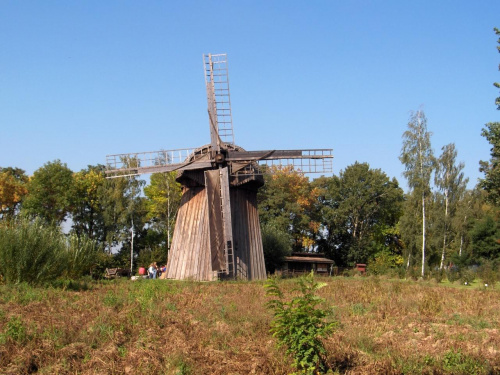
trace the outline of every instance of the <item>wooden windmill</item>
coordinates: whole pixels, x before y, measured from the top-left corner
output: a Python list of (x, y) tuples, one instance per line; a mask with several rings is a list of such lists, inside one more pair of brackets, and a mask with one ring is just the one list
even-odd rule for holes
[(264, 182), (260, 165), (289, 165), (305, 173), (323, 173), (332, 171), (332, 149), (246, 151), (235, 144), (233, 130), (229, 88), (227, 54), (208, 54), (203, 56), (207, 95), (210, 135), (210, 143), (199, 148), (112, 155), (107, 156), (107, 173), (110, 178), (150, 173), (177, 171), (177, 180), (183, 186), (183, 193), (172, 240), (167, 267), (167, 278), (177, 279), (214, 280), (222, 278), (263, 279), (266, 275), (257, 205), (257, 190)]

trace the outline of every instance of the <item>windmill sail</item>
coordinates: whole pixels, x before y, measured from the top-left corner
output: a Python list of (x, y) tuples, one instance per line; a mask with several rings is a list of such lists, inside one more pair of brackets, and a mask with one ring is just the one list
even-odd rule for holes
[(203, 54), (205, 74), (210, 131), (212, 151), (220, 152), (223, 143), (234, 144), (234, 139), (229, 84), (227, 54)]

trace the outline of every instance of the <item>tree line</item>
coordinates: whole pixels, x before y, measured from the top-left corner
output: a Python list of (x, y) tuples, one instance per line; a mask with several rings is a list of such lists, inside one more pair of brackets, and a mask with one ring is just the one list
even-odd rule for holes
[[(408, 189), (405, 193), (396, 178), (390, 178), (380, 169), (374, 169), (366, 162), (356, 162), (335, 175), (310, 180), (303, 174), (287, 167), (273, 168), (265, 174), (265, 186), (257, 193), (267, 270), (272, 272), (291, 251), (322, 252), (342, 268), (358, 263), (368, 263), (376, 273), (391, 268), (411, 270), (423, 276), (433, 270), (498, 261), (500, 254), (499, 208), (500, 204), (500, 122), (487, 123), (482, 133), (491, 145), (491, 160), (479, 162), (484, 178), (473, 189), (467, 188), (468, 180), (463, 172), (464, 164), (458, 161), (458, 151), (453, 143), (442, 146), (440, 154), (435, 155), (424, 110), (417, 110), (411, 114), (402, 138), (400, 157)], [(145, 265), (152, 260), (163, 263), (167, 261), (168, 251), (181, 196), (181, 187), (175, 180), (176, 172), (151, 174), (148, 184), (137, 177), (106, 178), (104, 165), (91, 165), (76, 173), (58, 159), (45, 164), (28, 177), (23, 169), (15, 167), (0, 167), (0, 225), (5, 225), (19, 217), (37, 218), (51, 225), (68, 227), (70, 234), (90, 239), (109, 256), (105, 261), (126, 268), (132, 260)], [(500, 96), (494, 102), (500, 110)]]

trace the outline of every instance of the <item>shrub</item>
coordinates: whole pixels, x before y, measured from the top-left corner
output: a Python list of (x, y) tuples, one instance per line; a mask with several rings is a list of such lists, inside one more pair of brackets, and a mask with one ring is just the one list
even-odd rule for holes
[(494, 286), (498, 280), (499, 276), (498, 271), (498, 267), (495, 267), (495, 264), (492, 262), (486, 262), (481, 265), (481, 266), (478, 271), (478, 277), (480, 277), (483, 283), (486, 284), (490, 286)]
[(271, 331), (278, 341), (278, 346), (286, 348), (286, 353), (292, 356), (294, 365), (302, 374), (312, 374), (325, 369), (325, 363), (323, 359), (325, 349), (321, 339), (333, 331), (338, 322), (333, 321), (327, 322), (326, 318), (330, 315), (329, 311), (318, 307), (325, 299), (316, 296), (316, 291), (325, 286), (325, 283), (317, 283), (314, 279), (314, 275), (312, 271), (311, 273), (298, 279), (298, 287), (292, 291), (300, 291), (300, 295), (293, 298), (288, 302), (284, 302), (284, 296), (277, 283), (277, 278), (270, 278), (266, 284), (266, 294), (275, 298), (267, 302), (267, 307), (273, 311), (274, 318), (271, 324)]
[(376, 254), (371, 262), (369, 262), (368, 266), (370, 273), (377, 275), (387, 274), (393, 269), (397, 267), (402, 265), (404, 259), (399, 255), (394, 254), (387, 250), (383, 250)]
[(68, 242), (65, 253), (66, 261), (66, 267), (63, 273), (67, 278), (77, 278), (81, 276), (90, 274), (96, 258), (99, 249), (96, 242), (90, 239), (86, 236), (78, 236), (75, 234), (71, 234), (68, 239)]
[(453, 266), (454, 267), (450, 267), (446, 272), (446, 276), (449, 282), (452, 283), (459, 279), (460, 277), (459, 271), (457, 267)]
[(22, 218), (9, 222), (0, 223), (0, 277), (2, 281), (11, 284), (17, 284), (25, 282), (32, 285), (38, 285), (55, 280), (62, 275), (68, 278), (77, 278), (90, 272), (98, 251), (96, 243), (86, 237), (73, 235), (67, 238), (58, 227), (46, 225), (42, 220), (37, 218), (32, 221), (26, 218)]
[(436, 281), (437, 283), (441, 283), (443, 280), (446, 274), (444, 269), (435, 269), (430, 272), (430, 277)]
[(38, 284), (57, 278), (62, 272), (64, 251), (65, 249), (65, 241), (59, 229), (53, 226), (46, 226), (41, 219), (36, 219), (32, 222), (27, 219), (21, 219), (0, 225), (0, 273), (6, 283), (17, 283), (26, 282), (32, 284)]
[(460, 276), (460, 280), (461, 284), (468, 285), (472, 285), (470, 284), (474, 281), (475, 277), (476, 276), (474, 271), (468, 268), (464, 268), (459, 271)]

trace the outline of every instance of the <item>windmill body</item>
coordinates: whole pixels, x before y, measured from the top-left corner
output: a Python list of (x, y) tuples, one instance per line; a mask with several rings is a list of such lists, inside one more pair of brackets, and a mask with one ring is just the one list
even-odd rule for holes
[(205, 71), (210, 132), (210, 144), (194, 149), (187, 149), (114, 155), (107, 155), (107, 172), (110, 177), (120, 177), (148, 173), (177, 171), (177, 181), (182, 184), (183, 193), (172, 240), (167, 266), (167, 278), (175, 279), (210, 280), (233, 278), (253, 280), (266, 278), (266, 274), (257, 206), (257, 192), (264, 182), (260, 166), (265, 165), (291, 165), (304, 173), (331, 172), (332, 149), (312, 150), (281, 150), (247, 151), (234, 144), (226, 54), (203, 56)]

